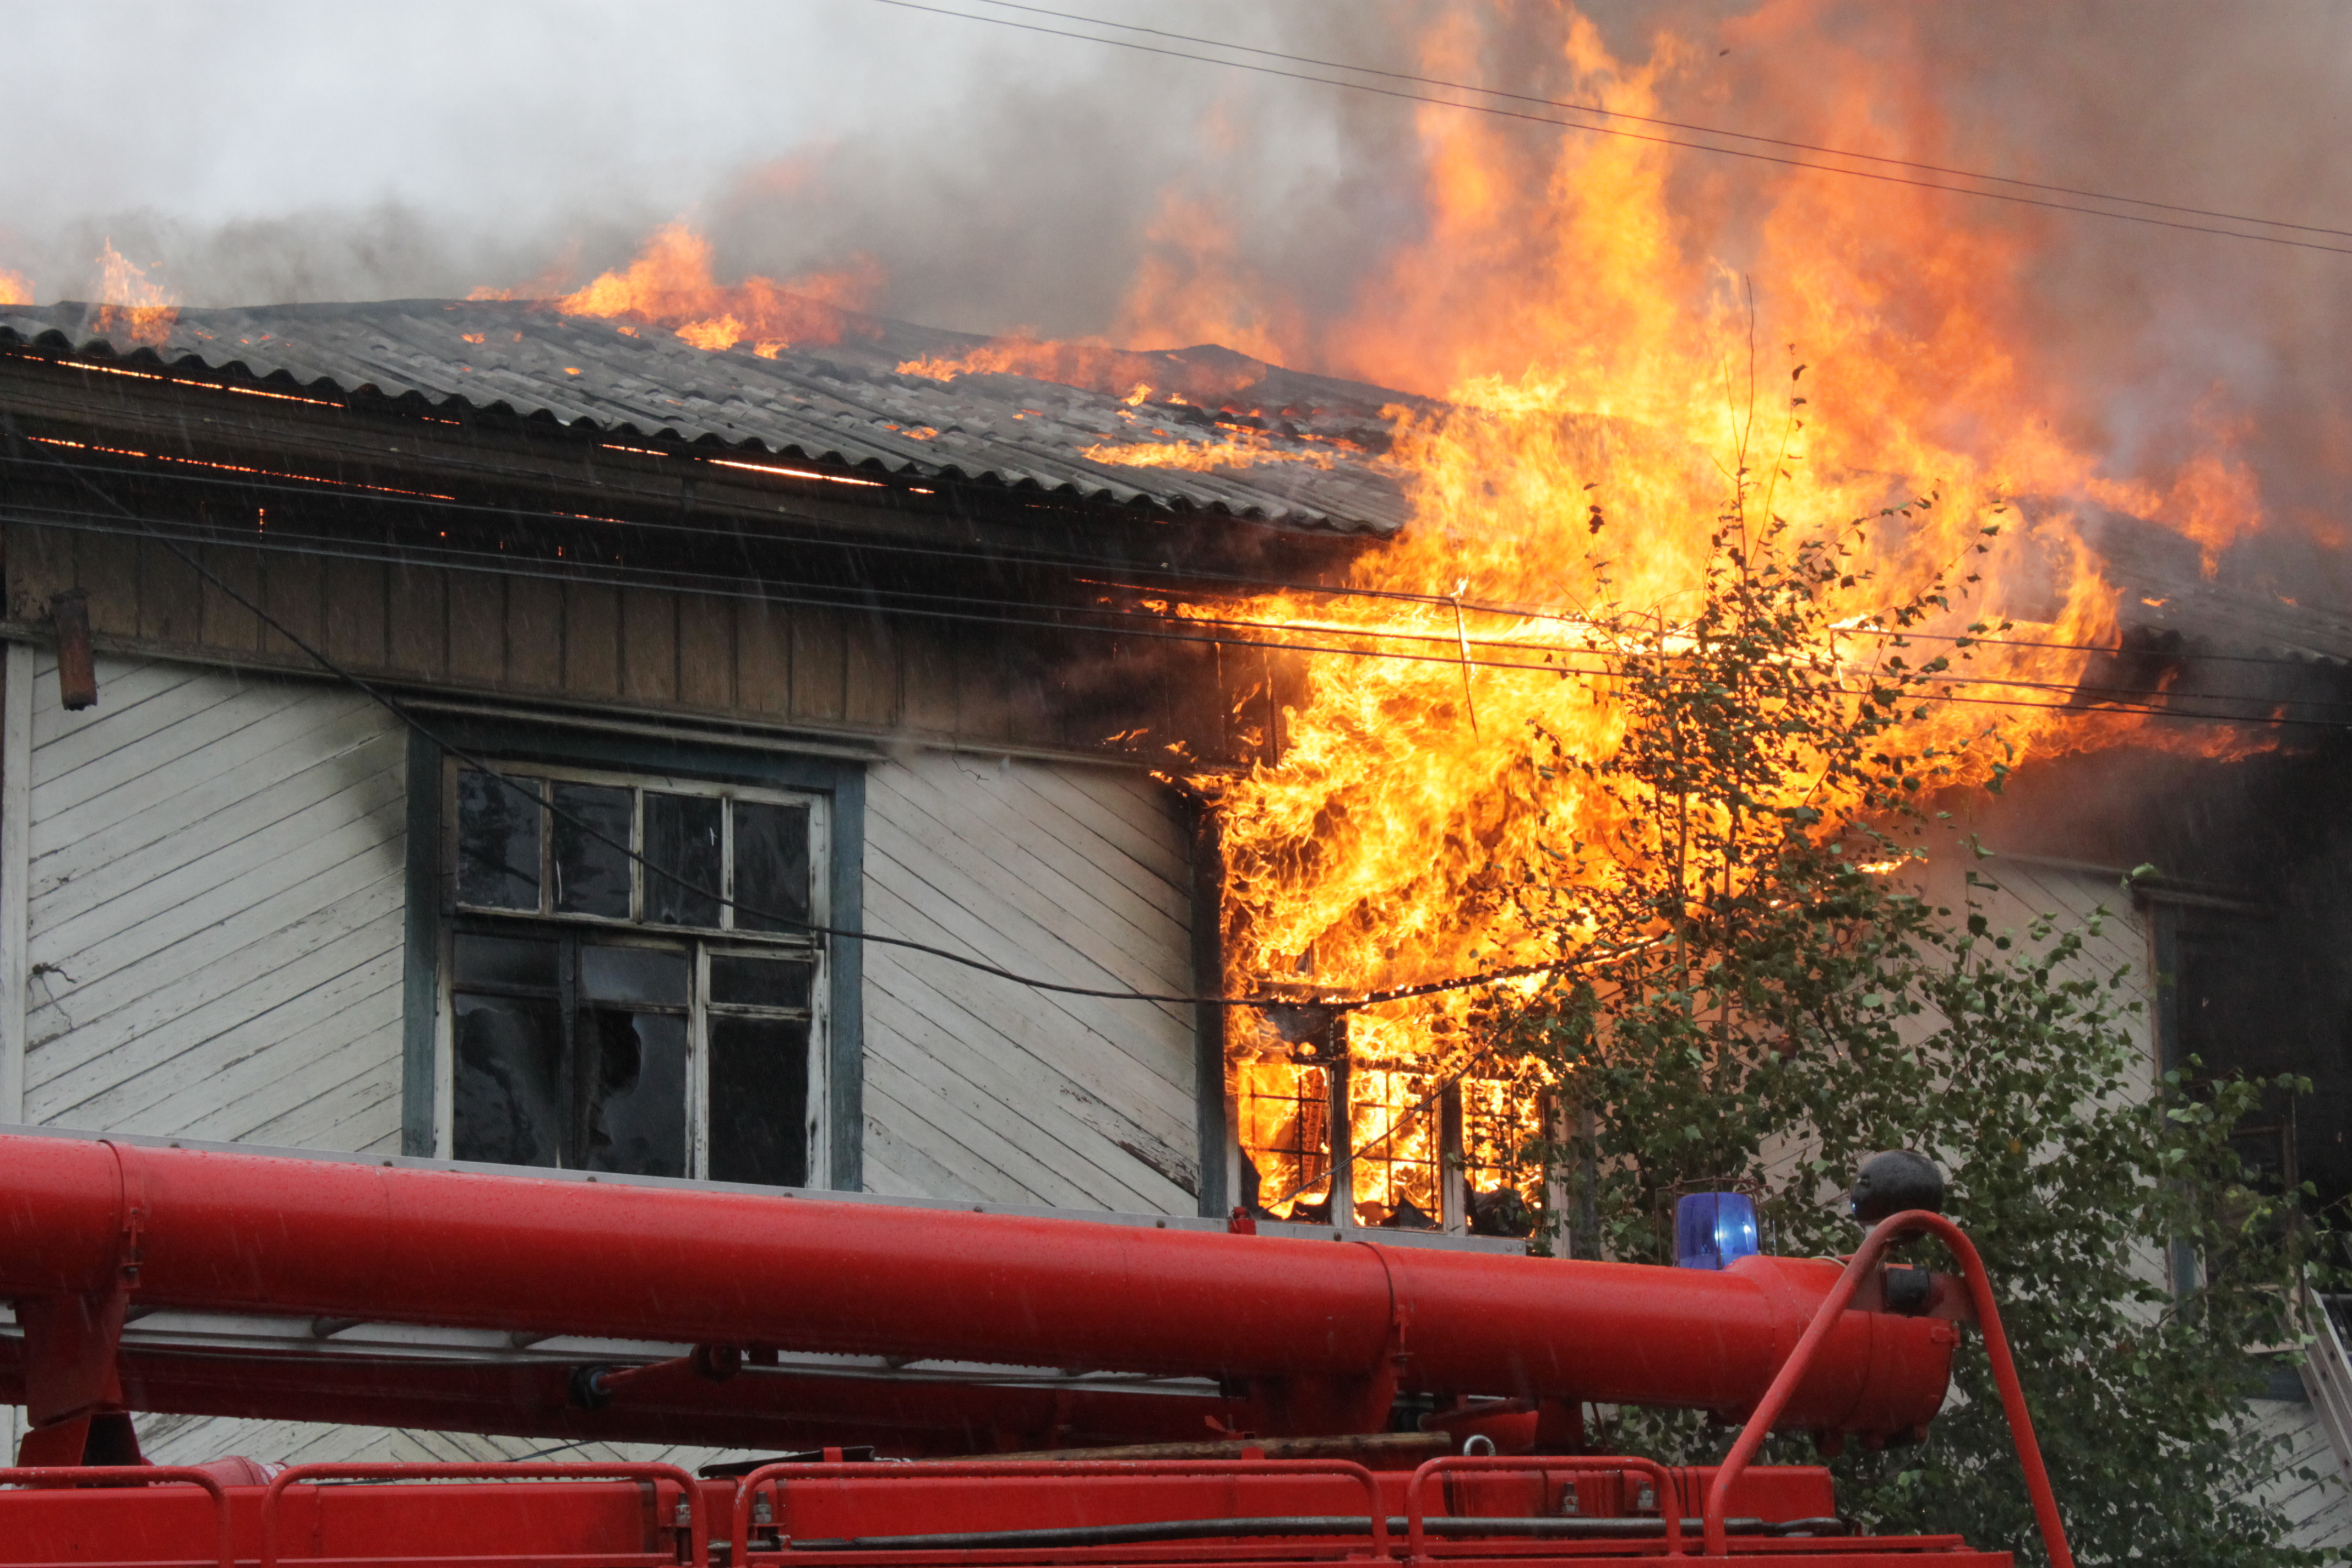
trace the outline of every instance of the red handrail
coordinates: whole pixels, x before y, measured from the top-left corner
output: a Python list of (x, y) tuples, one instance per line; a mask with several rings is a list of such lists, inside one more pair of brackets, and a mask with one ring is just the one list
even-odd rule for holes
[(544, 1464), (488, 1462), (418, 1464), (312, 1464), (291, 1467), (272, 1479), (262, 1503), (259, 1568), (278, 1568), (277, 1532), (278, 1504), (286, 1489), (298, 1482), (318, 1479), (406, 1481), (419, 1479), (563, 1479), (672, 1480), (680, 1487), (688, 1510), (692, 1568), (709, 1568), (707, 1532), (699, 1488), (694, 1478), (678, 1466), (656, 1463)]
[(1590, 1472), (1633, 1471), (1652, 1477), (1664, 1529), (1665, 1556), (1684, 1556), (1683, 1520), (1684, 1505), (1679, 1486), (1666, 1466), (1643, 1458), (1600, 1456), (1554, 1456), (1492, 1457), (1444, 1456), (1423, 1463), (1413, 1473), (1406, 1490), (1407, 1562), (1417, 1562), (1423, 1557), (1425, 1536), (1424, 1517), (1420, 1500), (1425, 1481), (1433, 1475), (1450, 1471), (1502, 1471), (1513, 1473), (1539, 1473), (1555, 1470)]
[(1717, 1470), (1702, 1515), (1706, 1552), (1712, 1557), (1727, 1552), (1726, 1515), (1731, 1487), (1748, 1467), (1809, 1370), (1814, 1356), (1867, 1276), (1895, 1240), (1921, 1232), (1935, 1235), (1950, 1248), (1963, 1270), (2052, 1568), (2074, 1568), (2073, 1560), (1989, 1280), (1979, 1253), (1959, 1228), (1947, 1218), (1924, 1210), (1910, 1210), (1885, 1219), (1867, 1235), (1744, 1426), (1730, 1453)]
[(97, 1481), (153, 1482), (180, 1482), (196, 1485), (208, 1493), (214, 1504), (217, 1527), (216, 1559), (219, 1568), (235, 1568), (234, 1538), (229, 1501), (220, 1479), (208, 1472), (194, 1468), (138, 1465), (134, 1466), (38, 1467), (0, 1468), (0, 1484), (69, 1486)]
[[(749, 1525), (755, 1494), (765, 1483), (824, 1479), (891, 1479), (1096, 1476), (1320, 1474), (1344, 1476), (1358, 1482), (1367, 1493), (1373, 1555), (1380, 1560), (1391, 1558), (1387, 1510), (1375, 1478), (1366, 1467), (1345, 1460), (1204, 1460), (1168, 1459), (1143, 1461), (969, 1461), (904, 1464), (781, 1462), (761, 1467), (741, 1479), (735, 1495), (730, 1536), (733, 1568), (745, 1568), (749, 1562)], [(780, 1484), (776, 1528), (787, 1531)]]

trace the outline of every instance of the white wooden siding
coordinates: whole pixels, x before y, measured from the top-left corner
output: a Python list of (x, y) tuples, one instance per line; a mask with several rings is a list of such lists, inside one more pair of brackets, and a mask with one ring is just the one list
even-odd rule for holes
[[(868, 943), (865, 962), (865, 1173), (868, 1191), (1160, 1213), (1192, 1213), (1197, 1179), (1192, 1016), (1186, 1007), (1041, 993), (904, 949)], [(1073, 985), (1184, 994), (1192, 988), (1188, 848), (1163, 785), (1126, 771), (927, 752), (872, 768), (866, 784), (866, 918), (867, 927)]]
[(400, 728), (372, 701), (344, 688), (163, 661), (100, 658), (99, 706), (77, 714), (60, 709), (53, 660), (42, 655), (34, 683), (29, 840), (26, 1119), (56, 1126), (354, 1151), (398, 1148), (404, 891), (404, 746)]

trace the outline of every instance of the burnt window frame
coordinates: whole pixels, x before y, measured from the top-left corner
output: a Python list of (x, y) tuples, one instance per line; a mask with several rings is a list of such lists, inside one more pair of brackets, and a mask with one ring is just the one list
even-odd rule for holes
[[(405, 1042), (401, 1117), (403, 1153), (449, 1158), (453, 1129), (452, 942), (459, 925), (505, 921), (551, 931), (581, 931), (601, 941), (680, 945), (692, 956), (694, 1078), (707, 1075), (709, 955), (740, 952), (811, 952), (817, 962), (810, 999), (807, 1183), (811, 1188), (856, 1191), (863, 1185), (862, 944), (788, 933), (644, 924), (634, 900), (631, 919), (460, 907), (454, 877), (457, 752), (481, 757), (520, 774), (803, 805), (811, 809), (812, 919), (854, 929), (862, 922), (865, 758), (844, 746), (805, 749), (765, 737), (709, 742), (649, 725), (563, 725), (460, 713), (444, 718), (436, 738), (410, 735), (407, 837), (407, 938), (403, 1004)], [(689, 1172), (705, 1169), (710, 1125), (706, 1106), (694, 1107)]]

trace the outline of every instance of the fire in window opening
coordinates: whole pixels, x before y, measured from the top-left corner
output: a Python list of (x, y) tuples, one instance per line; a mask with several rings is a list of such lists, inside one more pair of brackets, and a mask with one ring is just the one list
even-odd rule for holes
[(824, 952), (798, 921), (824, 921), (822, 797), (532, 768), (512, 787), (473, 769), (451, 768), (445, 1052), (450, 1110), (443, 1145), (452, 1157), (499, 1163), (800, 1185), (821, 1165)]
[[(1327, 1036), (1294, 1045), (1267, 1030), (1235, 1058), (1234, 1076), (1243, 1205), (1257, 1217), (1394, 1229), (1444, 1229), (1521, 1237), (1532, 1231), (1541, 1176), (1523, 1156), (1536, 1088), (1497, 1077), (1467, 1076), (1447, 1088), (1446, 1070), (1418, 1058), (1395, 1058), (1352, 1049), (1341, 1023), (1338, 1046)], [(1335, 1215), (1334, 1190), (1346, 1194), (1346, 1216)], [(1345, 1117), (1333, 1114), (1344, 1099)]]

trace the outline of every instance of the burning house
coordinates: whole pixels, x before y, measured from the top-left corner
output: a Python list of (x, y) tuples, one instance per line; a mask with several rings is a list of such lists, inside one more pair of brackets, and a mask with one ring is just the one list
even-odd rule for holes
[[(1721, 475), (1644, 422), (1493, 405), (1465, 412), (1209, 348), (1150, 353), (940, 333), (775, 293), (688, 321), (640, 293), (603, 300), (483, 300), (217, 310), (0, 307), (7, 650), (0, 710), (0, 1121), (179, 1144), (247, 1143), (387, 1161), (522, 1167), (560, 1180), (743, 1184), (974, 1206), (1102, 1211), (1172, 1227), (1250, 1224), (1455, 1248), (1520, 1251), (1548, 1179), (1518, 1158), (1542, 1095), (1465, 1065), (1466, 976), (1519, 963), (1483, 868), (1525, 851), (1538, 826), (1503, 811), (1528, 723), (1600, 740), (1618, 720), (1569, 678), (1594, 583), (1651, 592), (1689, 566), (1685, 547), (1616, 553), (1612, 512), (1708, 507)], [(2329, 742), (2212, 771), (2281, 731), (2328, 735), (2352, 633), (2318, 612), (2230, 596), (2204, 573), (2196, 542), (2112, 513), (2023, 501), (1988, 590), (2016, 635), (1982, 649), (1979, 679), (2020, 709), (2014, 734), (2056, 759), (1976, 813), (2005, 850), (1992, 918), (2111, 915), (2086, 963), (2149, 985), (2149, 1064), (2308, 1072), (2320, 1087), (2248, 1137), (2256, 1161), (2339, 1202), (2352, 1188), (2340, 1126), (2352, 1076), (2333, 1046), (2351, 1012), (2314, 932), (2335, 930)], [(341, 1319), (236, 1328), (168, 1312), (130, 1326), (153, 1452), (443, 1455), (734, 1433), (748, 1446), (838, 1441), (840, 1413), (797, 1405), (605, 1411), (562, 1384), (582, 1347), (494, 1334), (434, 1338)], [(876, 1365), (861, 1391), (881, 1447), (1051, 1447), (1086, 1436), (1065, 1394), (1040, 1394), (1034, 1430), (965, 1431), (913, 1369)], [(256, 1436), (274, 1372), (299, 1364), (373, 1423)], [(1896, 584), (1926, 583), (1976, 516), (1960, 506), (1882, 552)], [(2277, 1414), (2326, 1462), (2332, 1429), (2287, 1377)], [(1571, 519), (1580, 553), (1471, 518)], [(1863, 512), (1881, 496), (1857, 479), (1831, 499)]]

